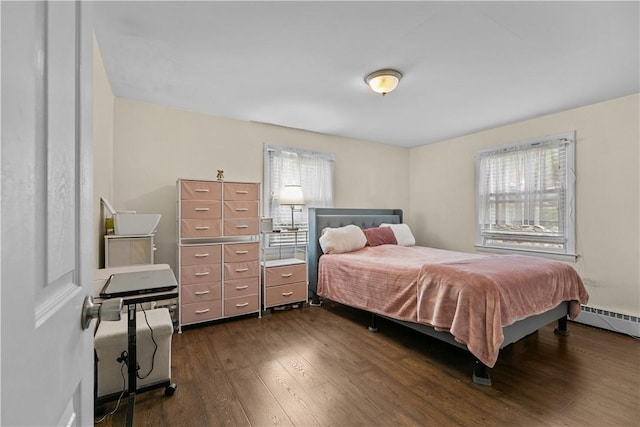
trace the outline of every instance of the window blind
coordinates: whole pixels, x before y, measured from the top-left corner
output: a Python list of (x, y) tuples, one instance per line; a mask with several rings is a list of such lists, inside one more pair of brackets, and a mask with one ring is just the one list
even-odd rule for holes
[(478, 245), (492, 247), (509, 247), (530, 248), (543, 251), (569, 253), (573, 251), (574, 228), (573, 207), (574, 138), (571, 132), (561, 135), (518, 143), (479, 152), (477, 156), (477, 177)]

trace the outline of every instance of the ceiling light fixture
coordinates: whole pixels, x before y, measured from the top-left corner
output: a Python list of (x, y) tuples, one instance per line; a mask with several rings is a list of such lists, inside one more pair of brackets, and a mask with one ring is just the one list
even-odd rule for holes
[(367, 75), (364, 80), (367, 84), (374, 92), (382, 94), (383, 96), (392, 91), (396, 88), (402, 76), (402, 75), (399, 71), (391, 69), (384, 69), (375, 71)]

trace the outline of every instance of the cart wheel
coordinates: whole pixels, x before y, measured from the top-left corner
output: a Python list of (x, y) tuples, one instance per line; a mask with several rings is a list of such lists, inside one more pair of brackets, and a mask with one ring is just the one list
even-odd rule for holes
[(175, 393), (177, 386), (175, 383), (172, 383), (165, 388), (165, 395), (167, 396), (171, 396)]

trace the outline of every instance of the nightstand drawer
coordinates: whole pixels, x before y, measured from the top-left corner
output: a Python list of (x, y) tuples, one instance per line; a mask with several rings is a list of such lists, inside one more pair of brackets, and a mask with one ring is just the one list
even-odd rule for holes
[(294, 302), (302, 302), (307, 300), (307, 289), (306, 282), (301, 282), (285, 285), (273, 286), (266, 289), (265, 300), (265, 307), (268, 307), (286, 304)]
[(255, 201), (259, 200), (259, 188), (258, 184), (254, 183), (234, 183), (226, 182), (224, 185), (224, 200), (234, 200)]
[(205, 264), (220, 264), (222, 261), (222, 250), (220, 245), (216, 245), (212, 246), (203, 246), (181, 247), (181, 266)]
[(232, 263), (224, 263), (224, 269), (225, 281), (229, 280), (247, 278), (259, 276), (259, 270), (258, 261), (257, 260), (253, 261)]
[(244, 218), (258, 218), (258, 201), (224, 201), (224, 215), (225, 219)]
[(190, 304), (183, 304), (180, 308), (182, 324), (199, 322), (217, 319), (222, 317), (222, 300), (213, 300)]
[(221, 275), (222, 269), (222, 264), (204, 264), (200, 265), (182, 266), (180, 272), (181, 280), (181, 284), (189, 284), (213, 282), (219, 282), (223, 279)]
[(252, 278), (231, 280), (226, 280), (224, 284), (224, 293), (225, 299), (235, 298), (249, 295), (253, 295), (258, 294), (259, 286), (259, 282), (257, 277)]
[(225, 316), (234, 316), (238, 315), (257, 311), (259, 306), (259, 301), (258, 294), (253, 295), (245, 296), (236, 298), (224, 299), (224, 312)]
[(258, 218), (241, 218), (237, 219), (224, 219), (224, 236), (249, 235), (256, 235), (259, 229), (258, 224)]
[(220, 182), (204, 181), (197, 181), (181, 180), (181, 200), (222, 200), (222, 185)]
[(199, 302), (222, 299), (222, 291), (221, 282), (215, 282), (211, 283), (182, 285), (180, 289), (181, 300), (182, 304), (189, 304)]
[(297, 282), (306, 281), (306, 264), (301, 263), (299, 264), (287, 265), (276, 267), (270, 267), (266, 268), (266, 285), (267, 287), (293, 283)]
[(222, 220), (218, 219), (207, 220), (201, 219), (181, 219), (181, 236), (184, 238), (196, 238), (219, 237), (221, 236), (222, 226)]
[(256, 243), (230, 244), (224, 244), (224, 258), (225, 262), (236, 262), (256, 260), (258, 259), (259, 249), (259, 245), (256, 241)]
[(222, 202), (218, 201), (183, 201), (181, 204), (181, 218), (186, 219), (218, 219), (222, 218)]

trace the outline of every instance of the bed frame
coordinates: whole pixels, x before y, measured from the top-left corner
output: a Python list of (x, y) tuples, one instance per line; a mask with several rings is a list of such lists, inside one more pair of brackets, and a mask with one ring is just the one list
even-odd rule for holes
[[(323, 229), (327, 227), (340, 227), (351, 224), (357, 225), (363, 228), (376, 227), (383, 223), (397, 224), (403, 222), (403, 214), (401, 209), (350, 209), (328, 208), (309, 208), (309, 255), (308, 259), (309, 285), (311, 305), (320, 305), (321, 301), (317, 294), (318, 266), (319, 259), (322, 254), (322, 250), (319, 244), (319, 238)], [(558, 326), (554, 332), (559, 335), (568, 335), (567, 318), (569, 307), (568, 302), (563, 302), (552, 310), (520, 320), (509, 326), (503, 328), (504, 340), (501, 349), (531, 334), (552, 322), (558, 321)], [(424, 324), (409, 322), (382, 316), (390, 320), (468, 351), (466, 345), (460, 343), (448, 332), (437, 331), (432, 327)], [(483, 363), (475, 359), (472, 378), (474, 383), (484, 385), (491, 385), (488, 369)], [(376, 320), (377, 314), (372, 314), (372, 319), (368, 329), (372, 332), (377, 332)]]

